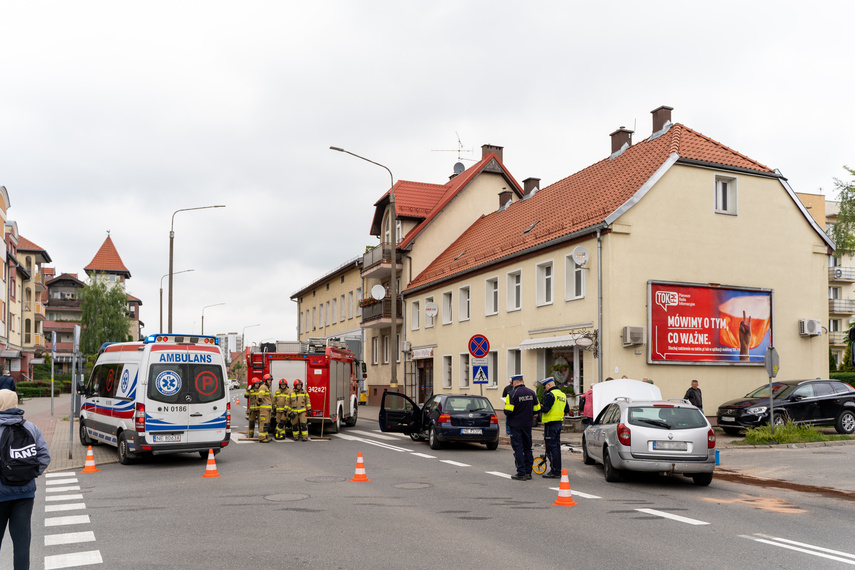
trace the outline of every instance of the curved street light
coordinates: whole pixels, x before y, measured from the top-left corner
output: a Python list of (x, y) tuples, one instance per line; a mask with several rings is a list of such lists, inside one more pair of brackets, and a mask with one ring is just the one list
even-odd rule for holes
[(211, 305), (206, 306), (202, 308), (201, 319), (201, 334), (204, 335), (204, 313), (205, 309), (212, 307), (219, 306), (227, 304), (223, 302), (224, 303), (219, 303)]
[(242, 349), (244, 352), (246, 348), (245, 341), (245, 329), (260, 326), (260, 323), (258, 324), (249, 325), (242, 328), (242, 339), (241, 343)]
[[(159, 332), (163, 333), (164, 329), (163, 328), (163, 279), (169, 276), (169, 274), (165, 274), (161, 279), (160, 284), (160, 323)], [(174, 273), (174, 275), (194, 271), (194, 269), (189, 269), (180, 271)]]

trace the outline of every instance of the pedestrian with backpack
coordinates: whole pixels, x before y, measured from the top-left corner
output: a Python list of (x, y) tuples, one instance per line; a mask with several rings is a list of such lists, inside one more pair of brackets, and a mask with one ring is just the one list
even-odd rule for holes
[(42, 474), (51, 462), (45, 439), (39, 429), (32, 423), (24, 419), (24, 411), (17, 408), (18, 398), (15, 392), (5, 389), (0, 389), (0, 549), (7, 525), (13, 544), (14, 570), (27, 570), (30, 566), (31, 518), (34, 502), (36, 487), (35, 478)]

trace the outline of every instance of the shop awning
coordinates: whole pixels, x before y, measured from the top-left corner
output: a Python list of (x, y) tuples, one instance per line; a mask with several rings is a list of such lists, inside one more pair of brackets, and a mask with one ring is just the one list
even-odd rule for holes
[(21, 358), (23, 352), (12, 350), (2, 350), (0, 353), (0, 358)]
[(590, 346), (591, 342), (589, 338), (576, 334), (574, 335), (568, 335), (524, 340), (520, 345), (520, 350), (539, 349), (562, 347), (581, 346)]
[(30, 364), (34, 365), (38, 365), (45, 364), (45, 359), (43, 358), (34, 358), (30, 360)]

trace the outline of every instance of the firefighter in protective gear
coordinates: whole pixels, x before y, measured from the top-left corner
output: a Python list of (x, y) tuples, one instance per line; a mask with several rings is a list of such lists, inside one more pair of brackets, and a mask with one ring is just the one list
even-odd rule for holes
[(267, 417), (268, 417), (269, 423), (265, 430), (268, 434), (272, 432), (275, 434), (275, 428), (276, 424), (275, 415), (275, 410), (272, 404), (272, 396), (274, 392), (272, 385), (272, 376), (269, 372), (262, 377), (262, 379), (265, 385), (266, 385), (267, 391), (271, 393), (271, 410)]
[(266, 443), (271, 441), (269, 434), (269, 425), (273, 407), (273, 397), (266, 382), (262, 382), (257, 393), (258, 416), (259, 432), (259, 442)]
[(253, 377), (252, 381), (248, 383), (245, 392), (248, 424), (247, 437), (250, 438), (254, 437), (255, 425), (258, 418), (257, 391), (262, 382), (260, 378)]
[(311, 405), (309, 395), (303, 388), (303, 382), (298, 379), (294, 381), (294, 388), (290, 396), (289, 404), (290, 410), (289, 416), (292, 423), (292, 434), (295, 440), (308, 441), (308, 433), (307, 412), (311, 410)]
[(287, 415), (290, 411), (289, 404), (291, 391), (285, 378), (279, 381), (279, 389), (274, 395), (274, 404), (276, 423), (274, 438), (278, 440), (285, 439), (288, 429), (286, 424), (291, 423)]

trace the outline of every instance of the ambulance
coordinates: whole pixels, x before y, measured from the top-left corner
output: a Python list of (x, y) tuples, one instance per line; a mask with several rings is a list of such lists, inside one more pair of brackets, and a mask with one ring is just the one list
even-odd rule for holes
[(77, 389), (82, 398), (79, 420), (79, 440), (85, 446), (103, 443), (116, 446), (120, 463), (128, 465), (141, 456), (190, 452), (197, 452), (205, 460), (211, 448), (216, 454), (230, 442), (230, 399), (224, 360), (216, 337), (193, 335), (158, 334), (149, 336), (141, 342), (107, 343), (102, 346), (91, 374)]

